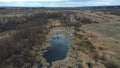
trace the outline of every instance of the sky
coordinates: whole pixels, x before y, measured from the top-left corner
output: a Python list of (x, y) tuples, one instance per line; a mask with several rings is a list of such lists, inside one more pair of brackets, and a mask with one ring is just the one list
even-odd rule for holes
[(116, 5), (120, 5), (120, 0), (0, 0), (0, 7), (5, 6), (10, 6), (25, 7), (76, 7), (91, 6), (109, 6)]

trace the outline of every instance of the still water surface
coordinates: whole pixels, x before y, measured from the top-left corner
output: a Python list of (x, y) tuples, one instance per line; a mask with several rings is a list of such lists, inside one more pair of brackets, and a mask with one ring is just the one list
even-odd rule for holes
[(43, 57), (48, 61), (46, 62), (52, 63), (54, 61), (60, 60), (64, 59), (67, 55), (68, 49), (68, 45), (70, 42), (70, 38), (69, 37), (65, 37), (65, 35), (63, 34), (59, 34), (57, 35), (53, 35), (51, 36), (51, 40), (49, 41), (50, 45), (51, 46), (46, 49), (47, 50), (44, 54)]

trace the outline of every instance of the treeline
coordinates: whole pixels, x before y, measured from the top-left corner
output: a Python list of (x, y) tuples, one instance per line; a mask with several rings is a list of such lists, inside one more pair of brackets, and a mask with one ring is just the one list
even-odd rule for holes
[(81, 24), (90, 24), (94, 23), (98, 24), (100, 22), (96, 21), (95, 21), (89, 18), (83, 17), (79, 17), (75, 16), (75, 19)]
[[(83, 24), (90, 24), (94, 23), (98, 24), (100, 22), (96, 21), (95, 21), (89, 18), (87, 18), (83, 16), (77, 16), (76, 13), (71, 11), (71, 14), (70, 12), (65, 14), (63, 13), (62, 21), (62, 25), (67, 26), (79, 26)], [(71, 22), (71, 19), (70, 15), (74, 15), (73, 16), (74, 19), (72, 19), (76, 21)]]
[[(45, 13), (41, 13), (35, 17), (36, 18), (32, 20), (22, 24), (20, 24), (14, 27), (13, 30), (14, 30), (17, 32), (15, 33), (11, 36), (12, 37), (0, 39), (0, 68), (31, 68), (32, 66), (33, 64), (34, 66), (35, 60), (36, 62), (35, 58), (37, 51), (41, 50), (42, 48), (43, 46), (44, 48), (43, 44), (46, 39), (46, 35), (49, 31), (48, 27), (44, 26), (48, 23), (48, 19), (47, 15), (49, 15)], [(11, 24), (9, 25), (13, 25), (15, 24)]]
[[(10, 15), (12, 14), (8, 15), (10, 14), (6, 15), (4, 15), (0, 17), (0, 32), (2, 32), (6, 30), (8, 30), (15, 27), (16, 25), (26, 23), (27, 21), (31, 21), (39, 17), (41, 17), (45, 15), (45, 13), (37, 12), (39, 13), (33, 12), (29, 13), (25, 13), (17, 14)], [(40, 15), (42, 16), (39, 16)]]

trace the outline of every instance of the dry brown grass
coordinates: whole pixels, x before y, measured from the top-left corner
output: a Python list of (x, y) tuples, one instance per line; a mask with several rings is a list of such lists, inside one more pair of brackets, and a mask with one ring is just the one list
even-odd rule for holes
[(120, 38), (119, 40), (120, 36), (120, 35), (117, 34), (120, 34), (120, 30), (119, 32), (120, 27), (119, 26), (120, 24), (101, 24), (95, 25), (91, 24), (93, 25), (87, 25), (83, 26), (83, 27), (87, 34), (91, 33), (95, 36), (97, 36), (97, 38), (94, 43), (93, 43), (96, 48), (98, 53), (101, 54), (105, 53), (103, 54), (105, 54), (108, 61), (105, 63), (109, 63), (105, 65), (108, 65), (108, 68), (110, 64), (113, 64), (109, 61), (115, 62), (113, 66), (116, 66), (114, 65), (119, 66), (120, 64)]

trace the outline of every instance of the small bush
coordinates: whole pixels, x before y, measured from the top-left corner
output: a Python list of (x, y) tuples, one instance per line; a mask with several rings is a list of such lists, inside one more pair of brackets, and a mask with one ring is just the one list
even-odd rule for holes
[(106, 68), (119, 68), (119, 65), (113, 61), (110, 61), (105, 63)]

